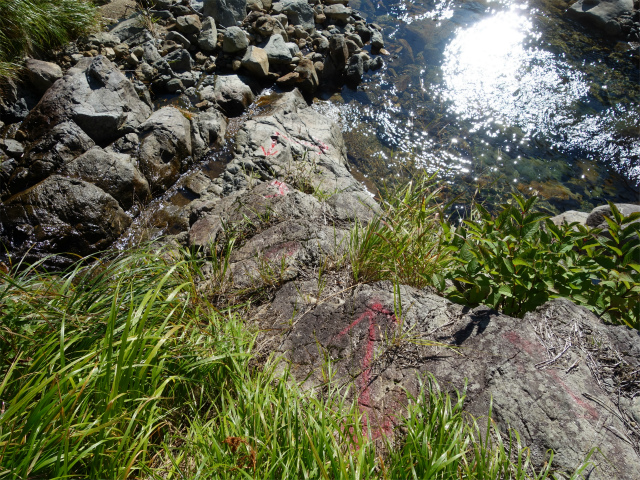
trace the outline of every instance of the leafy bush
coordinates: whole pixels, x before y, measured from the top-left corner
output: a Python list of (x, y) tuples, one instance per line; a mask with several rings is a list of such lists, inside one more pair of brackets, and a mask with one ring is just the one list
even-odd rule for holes
[(556, 226), (543, 214), (534, 210), (535, 196), (527, 200), (515, 194), (513, 203), (502, 205), (500, 213), (494, 218), (486, 209), (477, 204), (474, 216), (457, 227), (443, 221), (444, 243), (454, 257), (449, 272), (436, 276), (439, 287), (444, 290), (446, 277), (455, 285), (446, 290), (447, 296), (454, 301), (470, 305), (487, 304), (509, 315), (521, 316), (553, 298), (565, 297), (589, 309), (607, 321), (640, 328), (640, 253), (638, 213), (623, 217), (611, 202), (612, 218), (606, 218), (609, 230), (589, 229), (578, 224)]
[(82, 0), (0, 0), (0, 68), (0, 76), (13, 76), (19, 67), (20, 62), (25, 55), (38, 55), (56, 48), (79, 36), (96, 23), (96, 9), (89, 3)]

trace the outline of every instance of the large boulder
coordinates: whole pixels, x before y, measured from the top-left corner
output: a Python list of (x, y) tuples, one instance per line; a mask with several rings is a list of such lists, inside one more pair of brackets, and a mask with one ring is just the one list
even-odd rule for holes
[(281, 34), (275, 34), (270, 37), (268, 41), (261, 46), (267, 55), (268, 60), (270, 64), (279, 65), (291, 63), (293, 57), (289, 48)]
[(201, 100), (206, 100), (218, 103), (224, 113), (230, 116), (237, 116), (243, 113), (246, 108), (254, 101), (255, 96), (251, 87), (251, 80), (245, 77), (236, 75), (221, 75), (216, 77), (214, 85), (209, 85), (202, 89), (199, 93)]
[(44, 133), (44, 135), (28, 145), (22, 158), (11, 176), (0, 192), (3, 198), (16, 194), (25, 189), (30, 187), (43, 180), (48, 176), (56, 172), (66, 164), (93, 147), (95, 143), (82, 129), (72, 121), (68, 121), (59, 124)]
[(286, 325), (293, 325), (280, 341), (272, 340), (289, 360), (294, 374), (310, 386), (323, 384), (322, 366), (331, 359), (336, 381), (354, 382), (357, 402), (373, 430), (392, 435), (408, 393), (416, 395), (426, 374), (432, 374), (444, 390), (466, 391), (466, 410), (476, 417), (486, 416), (491, 406), (493, 419), (505, 435), (511, 427), (519, 432), (521, 442), (530, 449), (534, 465), (541, 469), (549, 459), (549, 449), (554, 451), (553, 468), (562, 473), (571, 472), (582, 463), (594, 448), (591, 460), (596, 466), (588, 478), (601, 480), (640, 478), (640, 459), (633, 447), (638, 435), (631, 405), (640, 366), (640, 333), (623, 326), (605, 326), (592, 313), (565, 300), (553, 300), (522, 319), (511, 318), (485, 307), (470, 310), (433, 294), (407, 287), (395, 287), (387, 282), (361, 286), (351, 292), (321, 294), (316, 280), (287, 283), (278, 293), (269, 308), (260, 312), (260, 316), (271, 320), (259, 327), (274, 332)]
[[(15, 258), (21, 258), (26, 255), (28, 260), (36, 260), (51, 254), (62, 254), (89, 255), (106, 249), (131, 223), (131, 219), (122, 209), (114, 198), (95, 185), (78, 179), (72, 179), (57, 175), (52, 175), (42, 182), (0, 204), (0, 238)], [(71, 262), (70, 258), (63, 255), (52, 258), (49, 263), (61, 266)]]
[(198, 45), (200, 49), (206, 52), (211, 52), (215, 50), (217, 46), (217, 31), (216, 27), (215, 22), (210, 16), (202, 21), (202, 28), (198, 37)]
[(253, 75), (260, 78), (266, 77), (269, 72), (269, 60), (267, 54), (263, 49), (251, 45), (247, 50), (242, 60), (242, 66)]
[(618, 33), (619, 25), (616, 29), (617, 22), (616, 19), (625, 13), (631, 13), (633, 9), (633, 0), (579, 0), (568, 9), (567, 13), (571, 16), (584, 23), (592, 25), (601, 30), (607, 31), (612, 34)]
[(315, 29), (315, 20), (313, 7), (305, 0), (283, 0), (272, 4), (272, 9), (276, 14), (285, 13), (290, 24), (295, 26), (299, 26), (310, 32)]
[(159, 193), (164, 191), (171, 186), (188, 167), (192, 160), (191, 124), (185, 113), (173, 107), (165, 107), (153, 113), (139, 128), (141, 140), (139, 151), (140, 168), (147, 179), (152, 192)]
[(102, 145), (108, 144), (139, 126), (151, 113), (150, 107), (139, 98), (132, 83), (104, 56), (83, 59), (61, 79), (54, 84), (45, 94), (37, 106), (32, 110), (20, 127), (30, 140), (35, 140), (43, 136), (51, 127), (70, 120), (74, 122), (95, 142)]
[(147, 201), (150, 196), (149, 184), (145, 178), (138, 169), (136, 163), (129, 155), (106, 151), (96, 146), (74, 160), (66, 164), (60, 174), (70, 177), (79, 178), (97, 186), (116, 199), (124, 210), (129, 210), (135, 201), (143, 203)]
[(223, 115), (215, 109), (211, 109), (201, 113), (192, 115), (191, 121), (192, 137), (192, 143), (193, 157), (197, 160), (208, 152), (211, 147), (216, 146), (221, 146), (223, 142), (226, 130), (227, 123)]
[(249, 45), (249, 42), (246, 34), (241, 28), (237, 27), (230, 27), (225, 30), (223, 40), (223, 51), (226, 53), (236, 53), (245, 51)]
[(203, 15), (206, 17), (211, 17), (220, 25), (224, 27), (236, 26), (245, 18), (246, 14), (247, 3), (246, 0), (204, 0), (203, 11)]
[(30, 58), (26, 60), (26, 67), (29, 79), (31, 83), (38, 92), (44, 94), (52, 84), (63, 76), (62, 69), (57, 64)]

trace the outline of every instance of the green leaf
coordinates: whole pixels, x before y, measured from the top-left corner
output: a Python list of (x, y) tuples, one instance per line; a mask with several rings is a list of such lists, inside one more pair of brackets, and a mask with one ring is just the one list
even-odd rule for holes
[(519, 257), (515, 257), (512, 262), (515, 266), (519, 265), (526, 266), (532, 268), (532, 264), (529, 262)]
[(499, 287), (498, 292), (500, 294), (507, 297), (511, 297), (512, 295), (512, 291), (510, 287), (506, 285), (503, 285)]

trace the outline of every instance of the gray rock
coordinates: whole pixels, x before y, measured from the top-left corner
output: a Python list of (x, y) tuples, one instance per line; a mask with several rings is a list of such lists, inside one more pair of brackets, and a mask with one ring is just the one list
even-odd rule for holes
[(564, 212), (563, 213), (550, 218), (550, 219), (554, 224), (559, 226), (563, 224), (571, 224), (576, 222), (582, 225), (586, 225), (586, 221), (589, 215), (588, 213), (572, 210)]
[(383, 67), (384, 66), (384, 62), (382, 56), (378, 56), (374, 58), (369, 62), (369, 69), (372, 70), (377, 70)]
[(153, 113), (139, 128), (141, 139), (139, 154), (140, 169), (147, 179), (152, 192), (156, 193), (163, 192), (172, 185), (188, 167), (192, 161), (191, 125), (189, 120), (179, 109), (172, 107), (165, 107)]
[(9, 139), (1, 140), (0, 138), (0, 146), (5, 152), (9, 157), (17, 159), (21, 157), (24, 152), (24, 148), (21, 143), (14, 139)]
[(205, 155), (213, 146), (221, 146), (224, 140), (227, 123), (223, 115), (215, 109), (211, 109), (208, 111), (193, 115), (191, 120), (192, 144), (193, 155), (196, 160)]
[(216, 27), (215, 22), (210, 16), (202, 21), (202, 28), (200, 34), (198, 38), (198, 44), (201, 50), (206, 52), (210, 52), (214, 51), (217, 47), (217, 31)]
[(202, 28), (202, 26), (199, 15), (192, 14), (190, 15), (181, 16), (176, 19), (176, 27), (180, 33), (187, 35), (199, 34)]
[(166, 40), (170, 40), (181, 45), (184, 49), (189, 49), (191, 45), (191, 43), (185, 36), (178, 32), (174, 31), (170, 31), (166, 36)]
[(267, 76), (269, 72), (269, 60), (267, 54), (263, 49), (251, 45), (247, 50), (242, 60), (242, 66), (253, 75), (260, 78), (263, 78)]
[(29, 58), (26, 61), (26, 66), (30, 82), (39, 93), (44, 94), (52, 84), (63, 76), (62, 69), (57, 64)]
[[(554, 300), (527, 315), (524, 320), (507, 317), (485, 307), (469, 310), (430, 293), (402, 286), (398, 292), (389, 282), (367, 285), (340, 297), (321, 298), (314, 282), (295, 281), (285, 285), (267, 310), (260, 313), (266, 318), (278, 318), (259, 327), (275, 331), (286, 323), (295, 326), (281, 339), (273, 339), (273, 343), (289, 359), (294, 376), (310, 386), (322, 384), (321, 365), (330, 357), (336, 381), (354, 381), (359, 408), (373, 429), (396, 424), (399, 409), (406, 404), (406, 394), (418, 394), (421, 376), (431, 373), (444, 391), (465, 390), (467, 411), (476, 417), (486, 416), (491, 404), (493, 419), (505, 435), (511, 427), (518, 430), (522, 444), (530, 449), (534, 466), (539, 469), (549, 460), (548, 449), (554, 449), (553, 468), (562, 473), (571, 472), (582, 463), (593, 447), (599, 448), (590, 459), (597, 465), (588, 478), (621, 480), (640, 477), (640, 460), (624, 437), (627, 430), (618, 417), (625, 407), (617, 395), (631, 396), (632, 392), (613, 388), (603, 391), (598, 382), (618, 384), (640, 365), (640, 335), (627, 327), (605, 326), (590, 312), (565, 300)], [(606, 378), (596, 378), (589, 367), (600, 358), (619, 358), (621, 370)], [(391, 345), (389, 338), (402, 338), (402, 334), (456, 348), (420, 347), (410, 342)], [(399, 293), (402, 301), (402, 318), (397, 309)], [(535, 330), (545, 331), (545, 345)], [(557, 360), (552, 360), (568, 345), (567, 351)], [(625, 354), (621, 345), (632, 346)]]
[(94, 184), (116, 199), (124, 210), (129, 210), (135, 201), (146, 203), (150, 196), (150, 192), (148, 182), (138, 169), (134, 160), (128, 155), (108, 152), (99, 147), (94, 147), (74, 160), (66, 164), (61, 172), (62, 175), (77, 178)]
[[(612, 218), (611, 209), (608, 204), (594, 208), (586, 219), (586, 225), (593, 228), (599, 227), (608, 230), (608, 225), (604, 218), (607, 217)], [(619, 212), (624, 216), (628, 216), (633, 213), (640, 212), (640, 205), (628, 204), (615, 204)]]
[(87, 37), (86, 44), (97, 47), (114, 47), (121, 42), (120, 38), (112, 32), (106, 32), (102, 31), (100, 32), (92, 33)]
[(364, 65), (363, 56), (357, 54), (350, 57), (346, 67), (345, 76), (348, 85), (354, 88), (362, 81), (362, 77), (364, 73)]
[(24, 156), (6, 184), (6, 190), (1, 192), (3, 197), (19, 193), (23, 190), (32, 186), (59, 170), (66, 163), (87, 151), (95, 145), (94, 141), (72, 121), (61, 123), (46, 131), (44, 135), (27, 146)]
[(224, 34), (223, 45), (223, 51), (227, 53), (231, 53), (244, 52), (247, 48), (249, 46), (249, 42), (246, 34), (241, 28), (237, 27), (230, 27), (225, 30)]
[(329, 46), (330, 56), (334, 63), (337, 68), (340, 69), (344, 68), (347, 62), (349, 57), (349, 52), (344, 35), (340, 34), (333, 34), (329, 39)]
[(303, 92), (312, 93), (316, 91), (319, 85), (319, 80), (313, 62), (307, 58), (303, 58), (294, 70), (299, 76), (297, 80), (297, 85)]
[(373, 30), (372, 32), (371, 41), (372, 50), (377, 51), (381, 49), (384, 48), (384, 40), (381, 32), (377, 30)]
[(47, 91), (37, 107), (33, 109), (25, 120), (22, 127), (31, 141), (39, 138), (52, 126), (71, 120), (83, 129), (86, 134), (99, 144), (107, 144), (134, 129), (150, 115), (151, 109), (140, 99), (133, 85), (106, 57), (100, 56), (93, 58), (88, 58), (81, 61)]
[(75, 254), (72, 258), (61, 256), (49, 259), (49, 263), (63, 265), (77, 260), (76, 255), (87, 255), (99, 252), (107, 248), (125, 229), (131, 222), (131, 218), (124, 212), (115, 199), (96, 186), (78, 179), (71, 179), (56, 175), (52, 175), (42, 182), (12, 198), (0, 205), (0, 216), (3, 220), (1, 225), (0, 238), (11, 250), (12, 255), (19, 259), (26, 255), (27, 261), (34, 261), (53, 253), (60, 254)]
[(254, 100), (255, 96), (250, 85), (250, 79), (236, 75), (216, 76), (214, 86), (207, 86), (199, 92), (200, 99), (215, 102), (222, 108), (223, 112), (229, 116), (236, 116), (241, 114)]
[(164, 58), (171, 68), (172, 70), (182, 72), (191, 70), (193, 66), (193, 62), (191, 57), (189, 53), (186, 49), (182, 48), (167, 54)]
[(602, 31), (611, 32), (610, 34), (618, 34), (620, 26), (615, 20), (624, 13), (630, 13), (633, 9), (633, 0), (579, 0), (567, 10), (567, 14), (586, 24), (592, 25)]
[(157, 9), (162, 10), (167, 10), (176, 3), (177, 0), (155, 0), (155, 5)]
[(227, 27), (236, 26), (245, 18), (246, 14), (247, 3), (246, 0), (204, 0), (203, 11), (203, 15), (206, 17), (212, 17), (220, 26)]
[(24, 83), (8, 78), (3, 80), (2, 94), (0, 97), (0, 120), (7, 123), (14, 123), (22, 121), (36, 105), (41, 98), (41, 94), (37, 92)]
[(128, 43), (135, 37), (146, 30), (143, 19), (141, 14), (136, 14), (130, 18), (118, 23), (111, 29), (110, 33), (119, 39), (120, 42)]
[(296, 43), (292, 42), (287, 42), (285, 43), (288, 48), (290, 53), (291, 53), (292, 57), (296, 56), (299, 52), (300, 54), (300, 49)]
[(289, 49), (282, 36), (278, 34), (273, 34), (269, 39), (267, 43), (262, 47), (266, 53), (270, 64), (278, 65), (290, 63), (293, 57)]
[(344, 23), (346, 23), (348, 19), (352, 14), (352, 9), (341, 4), (335, 4), (333, 5), (325, 6), (324, 13), (328, 19), (333, 20)]
[(290, 25), (299, 26), (310, 32), (315, 29), (314, 9), (306, 0), (284, 0), (272, 4), (273, 11), (277, 14), (283, 13), (286, 14)]

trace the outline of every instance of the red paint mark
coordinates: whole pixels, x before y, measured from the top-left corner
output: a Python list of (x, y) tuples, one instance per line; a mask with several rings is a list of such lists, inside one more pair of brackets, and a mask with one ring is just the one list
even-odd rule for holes
[(299, 250), (299, 246), (297, 242), (291, 241), (271, 248), (265, 253), (265, 257), (270, 260), (277, 259), (284, 257), (291, 257)]
[[(591, 405), (584, 401), (581, 397), (571, 390), (571, 389), (560, 377), (556, 371), (550, 369), (546, 371), (550, 375), (559, 383), (564, 391), (570, 396), (571, 396), (575, 403), (585, 410), (590, 417), (594, 420), (599, 420), (599, 414), (597, 410)], [(586, 416), (582, 416), (582, 417), (586, 419)]]
[(274, 186), (279, 190), (274, 194), (265, 196), (265, 198), (273, 198), (279, 196), (284, 196), (288, 193), (289, 189), (287, 185), (285, 183), (278, 180), (275, 180), (270, 183), (270, 186)]
[[(380, 302), (375, 301), (357, 319), (339, 333), (338, 337), (343, 336), (359, 324), (365, 320), (369, 320), (368, 333), (362, 363), (362, 372), (358, 380), (360, 391), (358, 401), (359, 408), (364, 415), (363, 435), (365, 434), (371, 409), (373, 408), (370, 392), (371, 374), (376, 336), (376, 316), (383, 315), (395, 324), (399, 324), (398, 320), (392, 312), (384, 307)], [(392, 431), (391, 419), (388, 415), (384, 415), (384, 422), (373, 431), (374, 439), (380, 438), (383, 434), (388, 434)]]
[(329, 146), (317, 139), (312, 136), (311, 137), (314, 143), (307, 142), (302, 140), (295, 139), (290, 139), (286, 136), (277, 131), (274, 134), (275, 137), (281, 137), (287, 140), (292, 141), (308, 148), (309, 148), (319, 154), (323, 154), (329, 150)]
[(280, 152), (275, 149), (277, 142), (276, 140), (272, 140), (271, 146), (270, 146), (269, 150), (265, 150), (264, 146), (261, 146), (262, 151), (265, 156), (273, 156)]
[(541, 347), (538, 345), (528, 341), (524, 339), (514, 331), (502, 334), (504, 335), (502, 336), (512, 344), (521, 350), (525, 351), (531, 355), (539, 354), (541, 351)]

